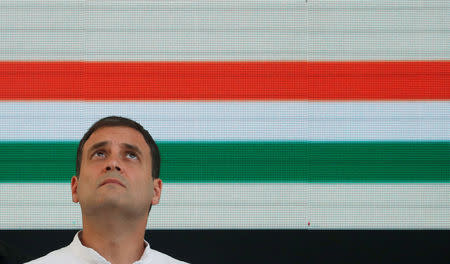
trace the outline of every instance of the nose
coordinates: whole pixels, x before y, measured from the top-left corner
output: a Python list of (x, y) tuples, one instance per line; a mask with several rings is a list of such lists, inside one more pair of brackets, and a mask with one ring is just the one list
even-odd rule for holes
[(121, 167), (117, 159), (115, 158), (111, 158), (107, 163), (105, 169), (106, 171), (110, 171), (114, 170), (121, 171)]
[(118, 171), (120, 171), (122, 169), (118, 166), (107, 166), (106, 169), (107, 171), (111, 171), (112, 169), (113, 168), (117, 170)]

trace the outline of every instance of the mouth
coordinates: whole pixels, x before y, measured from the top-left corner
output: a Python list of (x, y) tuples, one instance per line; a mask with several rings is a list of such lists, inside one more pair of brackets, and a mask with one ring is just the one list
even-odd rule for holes
[(107, 184), (116, 184), (121, 186), (125, 188), (125, 186), (120, 180), (112, 178), (109, 178), (105, 180), (101, 183), (100, 187)]

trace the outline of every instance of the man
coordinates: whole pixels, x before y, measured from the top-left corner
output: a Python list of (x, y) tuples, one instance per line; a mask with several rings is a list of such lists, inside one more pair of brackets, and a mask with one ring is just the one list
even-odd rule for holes
[(80, 203), (82, 215), (83, 229), (76, 234), (72, 243), (66, 247), (52, 252), (30, 263), (130, 263), (184, 263), (152, 249), (144, 239), (148, 216), (152, 205), (158, 204), (161, 194), (162, 182), (159, 177), (160, 157), (158, 147), (148, 132), (138, 123), (130, 119), (114, 116), (110, 116), (97, 121), (86, 133), (80, 141), (77, 152), (76, 175), (71, 178), (72, 199), (74, 203)]

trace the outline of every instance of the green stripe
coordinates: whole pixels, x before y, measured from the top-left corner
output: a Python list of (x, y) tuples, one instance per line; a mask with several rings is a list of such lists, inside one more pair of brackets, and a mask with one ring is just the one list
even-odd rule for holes
[[(307, 142), (204, 142), (200, 143), (164, 142), (159, 144), (162, 157), (161, 178), (166, 182), (450, 182), (450, 142), (339, 142), (329, 143)], [(0, 147), (0, 182), (69, 182), (74, 170), (77, 142), (1, 142)]]

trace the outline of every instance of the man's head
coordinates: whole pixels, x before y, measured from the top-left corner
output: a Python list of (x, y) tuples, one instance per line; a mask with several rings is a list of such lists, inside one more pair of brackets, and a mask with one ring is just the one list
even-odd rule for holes
[(72, 198), (74, 202), (79, 202), (84, 216), (93, 216), (105, 213), (109, 214), (115, 212), (120, 215), (130, 217), (145, 216), (150, 209), (152, 204), (158, 204), (161, 193), (162, 183), (159, 177), (159, 166), (160, 160), (159, 151), (154, 141), (148, 132), (137, 122), (122, 117), (110, 116), (97, 121), (86, 133), (81, 140), (77, 151), (76, 176), (72, 177)]
[(159, 178), (160, 164), (160, 155), (159, 150), (155, 142), (147, 130), (143, 128), (140, 124), (130, 119), (116, 116), (110, 116), (99, 120), (91, 126), (89, 130), (85, 133), (83, 137), (80, 141), (77, 151), (76, 166), (76, 176), (79, 177), (80, 173), (82, 157), (83, 153), (83, 148), (86, 142), (94, 132), (101, 128), (106, 127), (118, 127), (120, 126), (132, 128), (138, 131), (143, 137), (150, 149), (150, 153), (152, 160), (152, 175), (153, 179)]

